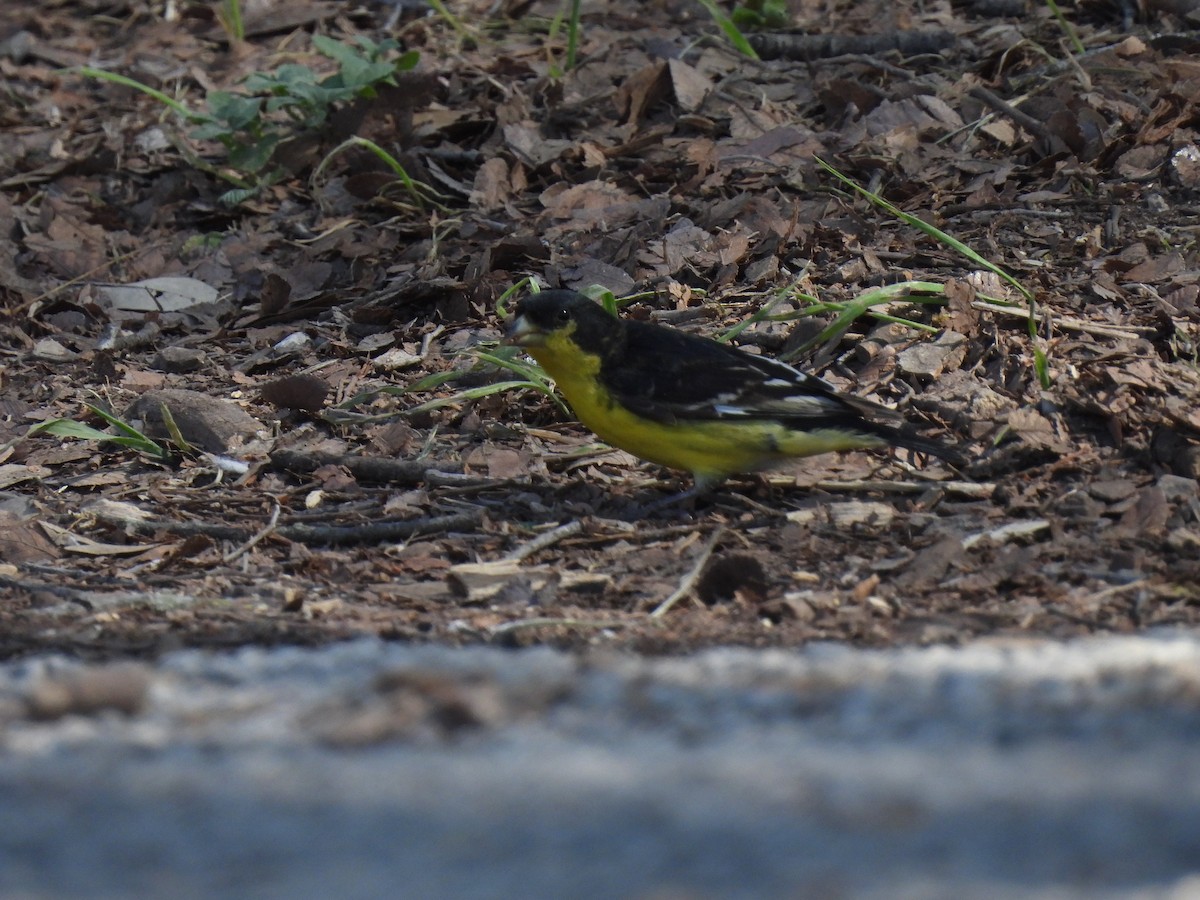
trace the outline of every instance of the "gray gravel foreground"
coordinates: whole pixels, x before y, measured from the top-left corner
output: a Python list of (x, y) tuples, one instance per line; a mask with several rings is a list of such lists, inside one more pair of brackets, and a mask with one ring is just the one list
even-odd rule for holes
[(91, 667), (56, 657), (0, 665), (0, 897), (495, 898), (1179, 898), (1200, 895), (1200, 634), (1168, 632), (1072, 642), (981, 642), (964, 647), (868, 651), (816, 644), (794, 652), (724, 649), (676, 659), (410, 646), (364, 641), (321, 648), (174, 653), (148, 666)]

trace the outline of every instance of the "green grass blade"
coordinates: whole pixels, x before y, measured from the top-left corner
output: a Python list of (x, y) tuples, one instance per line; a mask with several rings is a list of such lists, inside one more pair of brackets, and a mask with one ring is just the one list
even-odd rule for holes
[(419, 206), (427, 202), (444, 212), (449, 212), (450, 208), (438, 201), (446, 197), (432, 187), (411, 177), (400, 162), (383, 148), (371, 140), (357, 136), (352, 136), (329, 152), (314, 171), (312, 178), (317, 179), (322, 175), (334, 158), (344, 151), (353, 147), (360, 147), (368, 150), (388, 166)]
[(107, 81), (134, 89), (147, 95), (166, 106), (190, 122), (197, 123), (208, 121), (208, 117), (191, 111), (182, 103), (160, 91), (131, 78), (115, 73), (104, 70), (86, 66), (82, 66), (74, 70), (85, 76)]
[(217, 12), (217, 18), (219, 22), (234, 42), (241, 43), (245, 41), (245, 29), (240, 0), (223, 0)]
[(166, 403), (160, 403), (160, 411), (163, 418), (164, 425), (167, 431), (171, 441), (180, 452), (185, 453), (192, 453), (193, 449), (190, 444), (184, 437)]
[(570, 14), (568, 28), (568, 41), (566, 67), (568, 71), (576, 68), (580, 26), (581, 0), (570, 0)]
[(92, 404), (84, 404), (88, 410), (111, 426), (118, 429), (123, 434), (128, 437), (152, 443), (151, 439), (135, 428), (107, 411)]
[(453, 15), (441, 0), (426, 0), (429, 4), (437, 13), (441, 17), (447, 22), (460, 39), (468, 40), (472, 40), (472, 36), (459, 19)]
[(511, 390), (523, 389), (530, 389), (549, 394), (549, 389), (530, 381), (520, 380), (498, 382), (457, 392), (451, 396), (434, 399), (410, 408), (405, 411), (406, 416), (459, 404), (467, 401), (474, 400)]
[(1046, 4), (1057, 20), (1060, 26), (1071, 42), (1075, 52), (1078, 55), (1083, 55), (1086, 50), (1076, 31), (1063, 14), (1056, 0), (1046, 0)]
[(974, 264), (995, 274), (1016, 289), (1032, 305), (1035, 300), (1033, 293), (1023, 286), (1019, 281), (1000, 266), (986, 259), (964, 243), (923, 220), (896, 207), (885, 199), (862, 186), (819, 157), (815, 157), (819, 165), (852, 190), (895, 217), (954, 250)]
[(759, 56), (739, 29), (724, 13), (714, 0), (699, 0), (726, 37), (735, 48), (746, 57), (757, 60)]
[(498, 317), (501, 321), (506, 321), (512, 315), (507, 305), (509, 300), (528, 285), (532, 293), (538, 293), (540, 289), (538, 283), (527, 277), (518, 281), (500, 295), (495, 304), (495, 310)]
[[(1049, 386), (1049, 375), (1044, 352), (1038, 345), (1037, 304), (1035, 295), (1002, 267), (986, 259), (962, 242), (921, 219), (899, 209), (878, 195), (864, 188), (819, 157), (815, 157), (820, 166), (854, 191), (907, 224), (917, 229), (957, 252), (976, 265), (996, 275), (1017, 290), (1027, 300), (1027, 328), (1030, 338), (1034, 343), (1035, 359), (1039, 380), (1045, 388)], [(1042, 364), (1037, 364), (1037, 354), (1042, 354)]]

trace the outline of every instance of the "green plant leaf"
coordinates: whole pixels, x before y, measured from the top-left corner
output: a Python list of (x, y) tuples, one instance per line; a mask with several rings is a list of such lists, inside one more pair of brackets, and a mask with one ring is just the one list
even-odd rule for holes
[(414, 68), (419, 60), (419, 52), (411, 51), (394, 60), (388, 61), (384, 54), (395, 46), (395, 41), (385, 41), (380, 45), (360, 36), (361, 51), (353, 46), (334, 40), (322, 35), (314, 35), (313, 40), (314, 48), (339, 63), (339, 73), (320, 82), (327, 87), (344, 89), (352, 95), (383, 81), (389, 81), (396, 72)]
[(506, 321), (512, 314), (507, 307), (508, 301), (527, 286), (534, 293), (538, 293), (538, 284), (529, 277), (525, 277), (516, 282), (498, 297), (495, 306), (496, 314), (501, 321)]
[(255, 143), (238, 145), (229, 152), (229, 165), (241, 172), (251, 174), (259, 173), (270, 160), (276, 148), (282, 141), (282, 134), (265, 135)]
[(248, 127), (260, 116), (263, 102), (261, 98), (244, 96), (225, 91), (213, 91), (207, 95), (207, 104), (211, 118), (231, 129), (242, 129)]
[(218, 199), (224, 206), (234, 207), (260, 194), (261, 188), (257, 187), (239, 188), (235, 188), (221, 194)]
[(418, 65), (420, 58), (420, 53), (414, 50), (410, 50), (402, 54), (394, 61), (393, 66), (396, 72), (410, 71)]
[(351, 46), (324, 35), (314, 34), (311, 39), (314, 48), (320, 53), (344, 65), (348, 59), (355, 58), (361, 59), (361, 53)]
[(159, 459), (169, 459), (170, 454), (167, 449), (132, 426), (108, 412), (91, 404), (85, 404), (85, 408), (121, 433), (117, 434), (99, 430), (87, 424), (70, 419), (62, 418), (40, 423), (26, 432), (30, 436), (41, 433), (68, 438), (113, 443)]
[(410, 415), (437, 409), (511, 390), (524, 389), (532, 389), (542, 393), (546, 393), (546, 388), (533, 382), (522, 380), (518, 380), (498, 382), (457, 392), (453, 395), (428, 401), (406, 410), (406, 414)]
[(39, 423), (28, 430), (27, 435), (43, 434), (74, 439), (104, 441), (115, 440), (117, 436), (100, 430), (81, 422), (65, 418), (59, 418)]
[[(322, 127), (335, 107), (373, 93), (376, 84), (395, 83), (394, 73), (417, 66), (420, 55), (413, 50), (394, 57), (399, 45), (392, 38), (376, 43), (365, 37), (348, 44), (319, 34), (312, 39), (317, 50), (338, 63), (339, 71), (322, 79), (308, 66), (289, 62), (269, 72), (253, 72), (244, 79), (239, 91), (211, 91), (207, 98), (207, 112), (195, 113), (161, 92), (126, 77), (86, 67), (79, 69), (82, 74), (128, 86), (147, 94), (172, 109), (196, 126), (189, 135), (194, 140), (220, 141), (228, 154), (224, 165), (197, 159), (198, 166), (238, 186), (222, 196), (222, 202), (235, 206), (283, 176), (283, 171), (269, 166), (278, 146), (302, 133)], [(441, 196), (432, 188), (416, 183), (392, 160), (398, 176), (420, 205), (422, 198), (444, 210), (444, 206), (431, 198)], [(223, 0), (227, 16), (240, 16), (240, 0)], [(383, 157), (392, 158), (379, 148), (373, 148)]]
[(570, 0), (570, 9), (568, 27), (568, 42), (566, 64), (567, 71), (575, 68), (577, 61), (577, 54), (579, 39), (581, 15), (581, 0)]
[(280, 66), (271, 73), (253, 73), (244, 80), (243, 87), (250, 92), (265, 92), (278, 94), (295, 91), (307, 85), (314, 85), (318, 82), (316, 75), (310, 67), (299, 64), (289, 63)]

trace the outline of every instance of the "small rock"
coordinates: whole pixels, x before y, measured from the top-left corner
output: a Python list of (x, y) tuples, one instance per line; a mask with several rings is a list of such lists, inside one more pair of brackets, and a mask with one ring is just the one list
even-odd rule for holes
[(828, 508), (831, 523), (838, 528), (851, 528), (857, 526), (888, 527), (896, 517), (896, 508), (884, 502), (851, 500), (832, 504)]
[(779, 602), (766, 605), (764, 612), (771, 613), (781, 621), (789, 619), (797, 622), (806, 623), (814, 621), (817, 613), (810, 602), (813, 591), (791, 591), (785, 593)]
[(917, 344), (897, 354), (897, 366), (906, 374), (929, 378), (935, 378), (947, 369), (956, 369), (965, 357), (967, 350), (967, 340), (964, 335), (951, 331), (945, 331), (935, 342)]
[(209, 452), (216, 453), (227, 453), (234, 437), (247, 439), (263, 429), (263, 425), (231, 401), (212, 397), (197, 391), (172, 389), (148, 391), (127, 408), (124, 414), (125, 420), (140, 422), (140, 428), (149, 436), (156, 439), (167, 439), (171, 436), (162, 416), (162, 406), (166, 406), (185, 440)]
[(376, 367), (383, 370), (399, 370), (413, 367), (421, 362), (421, 357), (406, 351), (396, 346), (374, 358), (373, 362)]
[(164, 348), (157, 353), (151, 362), (151, 367), (159, 371), (177, 374), (187, 373), (199, 370), (203, 365), (207, 355), (198, 349), (173, 346)]
[(23, 64), (38, 44), (37, 39), (31, 31), (21, 30), (0, 42), (0, 58), (9, 57), (18, 65)]
[(359, 341), (355, 349), (359, 352), (368, 354), (382, 350), (392, 346), (396, 341), (395, 335), (389, 332), (381, 332), (375, 334), (367, 335)]
[(1188, 144), (1175, 152), (1171, 159), (1171, 168), (1180, 184), (1188, 188), (1195, 188), (1200, 186), (1200, 149), (1194, 144)]
[(1157, 485), (1162, 491), (1166, 501), (1192, 500), (1200, 496), (1200, 483), (1195, 479), (1167, 473), (1160, 478)]
[(310, 372), (282, 377), (262, 387), (261, 395), (264, 400), (279, 408), (312, 412), (318, 412), (324, 407), (325, 401), (331, 389), (328, 383)]
[(51, 362), (65, 362), (75, 358), (77, 354), (67, 348), (57, 341), (51, 338), (43, 338), (36, 343), (33, 350), (33, 356), (40, 360)]
[(1114, 49), (1116, 54), (1119, 56), (1127, 58), (1139, 55), (1145, 52), (1147, 48), (1145, 43), (1135, 36), (1130, 36), (1116, 45)]
[(147, 154), (171, 148), (171, 142), (162, 128), (158, 126), (152, 126), (139, 133), (134, 139), (135, 145), (141, 153)]
[(311, 345), (312, 339), (306, 334), (302, 332), (295, 332), (276, 343), (272, 349), (276, 354), (283, 355), (297, 353)]
[(1136, 490), (1136, 486), (1132, 481), (1120, 479), (1122, 480), (1104, 480), (1095, 482), (1088, 486), (1087, 491), (1092, 497), (1103, 502), (1111, 503), (1126, 499), (1134, 494)]

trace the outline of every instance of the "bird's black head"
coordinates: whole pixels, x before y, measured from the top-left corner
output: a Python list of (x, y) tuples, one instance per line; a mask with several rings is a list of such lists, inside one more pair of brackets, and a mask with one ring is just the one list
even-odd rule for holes
[(518, 304), (514, 318), (508, 329), (507, 341), (525, 347), (543, 346), (551, 336), (570, 334), (575, 342), (587, 352), (599, 352), (620, 333), (621, 322), (607, 313), (600, 305), (578, 293), (567, 290), (549, 290), (527, 296)]

